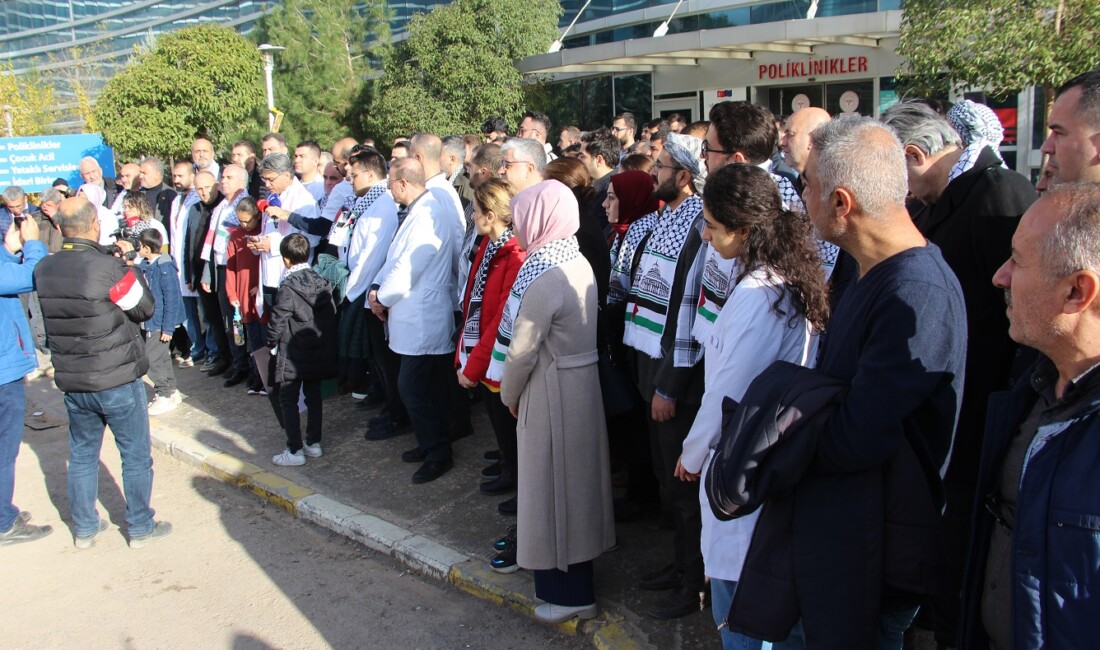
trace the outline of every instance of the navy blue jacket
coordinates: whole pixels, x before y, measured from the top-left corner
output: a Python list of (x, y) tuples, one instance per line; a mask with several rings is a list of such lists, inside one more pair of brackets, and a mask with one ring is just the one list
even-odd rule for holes
[[(1012, 540), (1012, 634), (1014, 649), (1096, 647), (1100, 632), (1100, 492), (1100, 390), (1084, 397), (1089, 406), (1074, 419), (1042, 425), (1028, 448), (1016, 506)], [(986, 496), (996, 493), (1004, 457), (1012, 439), (1038, 399), (1028, 371), (1010, 390), (991, 395), (979, 470), (978, 498), (964, 584), (964, 603), (960, 649), (990, 648), (982, 620), (981, 603), (991, 532), (997, 523), (984, 505)], [(1038, 363), (1050, 363), (1044, 356)]]
[(145, 329), (155, 335), (159, 333), (171, 334), (185, 320), (177, 267), (171, 255), (162, 254), (151, 265), (148, 260), (143, 261), (140, 267), (145, 276), (146, 282), (155, 301), (155, 305), (152, 317), (145, 324)]
[(946, 560), (939, 533), (943, 505), (942, 478), (949, 456), (962, 393), (966, 346), (965, 308), (959, 283), (934, 244), (903, 251), (874, 266), (845, 291), (828, 326), (817, 371), (851, 386), (834, 413), (820, 430), (808, 469), (790, 492), (767, 498), (752, 540), (730, 613), (729, 628), (756, 638), (781, 642), (801, 617), (809, 648), (873, 649), (881, 614), (915, 606), (920, 595), (940, 595), (946, 588)]

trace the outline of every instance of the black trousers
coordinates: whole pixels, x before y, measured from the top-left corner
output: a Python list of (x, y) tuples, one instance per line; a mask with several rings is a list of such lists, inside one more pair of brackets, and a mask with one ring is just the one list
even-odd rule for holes
[(307, 423), (306, 444), (315, 444), (321, 441), (323, 409), (322, 405), (321, 384), (320, 380), (310, 380), (295, 379), (278, 383), (278, 397), (282, 413), (282, 423), (286, 433), (288, 448), (293, 454), (303, 447), (298, 405), (299, 395), (304, 392), (307, 411)]
[(221, 302), (217, 292), (208, 292), (199, 287), (199, 299), (208, 325), (212, 331), (215, 343), (217, 345), (219, 358), (228, 361), (232, 361), (232, 355), (225, 325), (225, 321), (221, 307)]
[(426, 461), (440, 461), (450, 459), (452, 454), (449, 432), (449, 423), (451, 388), (449, 382), (455, 382), (451, 354), (436, 355), (420, 355), (416, 356), (400, 355), (400, 369), (398, 379), (398, 387), (420, 447), (426, 454)]
[(404, 424), (409, 422), (409, 417), (398, 386), (398, 380), (401, 363), (400, 357), (389, 348), (385, 331), (385, 324), (372, 314), (368, 314), (366, 328), (368, 333), (370, 353), (372, 368), (378, 372), (385, 392), (385, 401), (381, 413), (388, 415), (397, 423)]
[(517, 419), (513, 417), (507, 406), (502, 403), (499, 392), (494, 392), (482, 384), (479, 389), (501, 453), (501, 477), (515, 479), (517, 475), (518, 450), (517, 445)]
[(534, 570), (535, 592), (536, 597), (549, 603), (562, 606), (575, 607), (587, 606), (595, 603), (593, 562), (591, 560), (569, 565), (568, 570), (564, 572), (557, 569), (541, 570)]
[(225, 330), (232, 361), (234, 367), (238, 373), (245, 374), (249, 373), (249, 357), (247, 345), (237, 345), (232, 334), (234, 308), (229, 302), (226, 290), (226, 266), (217, 266), (217, 290), (219, 305), (222, 315), (221, 323)]
[(674, 512), (676, 528), (674, 540), (675, 565), (683, 574), (682, 585), (693, 591), (702, 591), (704, 587), (704, 563), (701, 551), (701, 515), (698, 483), (678, 480), (674, 475), (675, 469), (682, 452), (682, 445), (690, 430), (700, 406), (677, 403), (675, 417), (666, 422), (657, 422), (651, 418), (651, 403), (647, 402), (645, 406), (650, 436), (653, 466), (664, 496)]

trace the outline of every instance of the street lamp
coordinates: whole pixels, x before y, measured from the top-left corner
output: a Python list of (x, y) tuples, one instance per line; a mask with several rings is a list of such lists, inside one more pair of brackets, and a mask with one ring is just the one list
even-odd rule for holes
[(266, 43), (258, 46), (259, 51), (263, 54), (265, 62), (264, 66), (266, 85), (266, 91), (269, 114), (269, 131), (274, 129), (275, 114), (274, 111), (275, 107), (273, 86), (274, 52), (284, 50), (284, 47), (268, 44)]

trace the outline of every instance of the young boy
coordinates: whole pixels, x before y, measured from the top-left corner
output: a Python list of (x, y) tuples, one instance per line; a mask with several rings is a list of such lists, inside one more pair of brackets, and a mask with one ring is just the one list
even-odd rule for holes
[[(322, 456), (321, 441), (322, 415), (321, 380), (336, 376), (337, 358), (336, 313), (331, 284), (309, 267), (310, 245), (303, 235), (295, 233), (284, 238), (280, 244), (279, 251), (287, 271), (279, 286), (270, 312), (266, 343), (272, 350), (272, 389), (277, 392), (287, 439), (286, 450), (272, 458), (275, 465), (292, 466), (304, 465), (306, 456), (314, 458)], [(308, 416), (306, 439), (303, 447), (298, 401), (300, 392), (304, 393)]]
[(149, 416), (159, 415), (172, 410), (180, 404), (181, 398), (177, 390), (169, 348), (173, 333), (183, 321), (183, 306), (176, 263), (170, 255), (162, 254), (163, 237), (157, 229), (147, 228), (138, 235), (138, 254), (143, 260), (140, 266), (155, 301), (154, 315), (144, 324), (145, 334), (145, 349), (149, 364), (148, 375), (154, 384), (154, 397), (148, 408)]

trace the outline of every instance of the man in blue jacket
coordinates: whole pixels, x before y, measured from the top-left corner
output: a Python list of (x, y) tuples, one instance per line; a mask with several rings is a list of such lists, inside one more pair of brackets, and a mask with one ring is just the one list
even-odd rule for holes
[(965, 600), (961, 647), (1007, 649), (1096, 647), (1100, 602), (1095, 595), (1100, 583), (1100, 305), (1100, 184), (1055, 185), (1025, 213), (1012, 240), (1012, 254), (992, 279), (1005, 293), (1010, 336), (1019, 343), (1037, 349), (1042, 355), (1011, 391), (991, 395), (978, 477), (978, 497), (964, 589)]
[(23, 378), (37, 367), (37, 360), (32, 336), (18, 294), (33, 291), (33, 272), (36, 265), (47, 253), (45, 245), (38, 240), (39, 229), (34, 219), (20, 218), (18, 228), (14, 219), (7, 228), (3, 249), (0, 253), (0, 546), (32, 541), (48, 535), (53, 529), (49, 526), (29, 525), (30, 514), (19, 510), (12, 502), (14, 487), (15, 463), (22, 439), (25, 411), (25, 391)]

